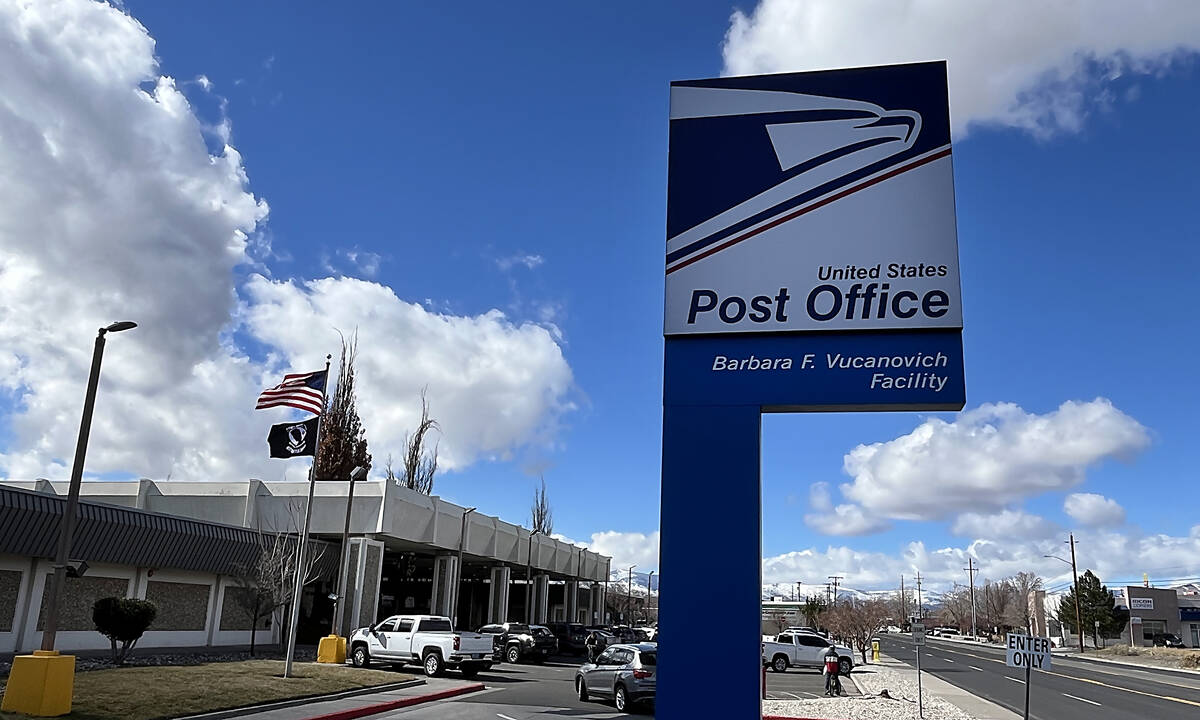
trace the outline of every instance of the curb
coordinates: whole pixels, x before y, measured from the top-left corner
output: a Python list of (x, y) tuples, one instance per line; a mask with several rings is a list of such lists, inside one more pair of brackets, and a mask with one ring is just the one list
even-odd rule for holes
[(355, 689), (328, 694), (307, 696), (234, 708), (187, 716), (182, 716), (177, 720), (219, 720), (262, 712), (284, 709), (317, 702), (332, 701), (369, 694), (409, 688), (426, 684), (425, 679), (415, 678), (411, 680)]
[(1175, 668), (1155, 665), (1141, 664), (1107, 658), (1090, 657), (1086, 655), (1064, 653), (1053, 657), (1071, 660), (1080, 660), (1084, 662), (1106, 664), (1145, 670), (1179, 674), (1186, 676), (1200, 675), (1200, 670), (1194, 670), (1186, 668)]
[(303, 720), (350, 720), (392, 710), (458, 696), (484, 690), (485, 686), (482, 682), (439, 691), (356, 708), (338, 711), (306, 718)]

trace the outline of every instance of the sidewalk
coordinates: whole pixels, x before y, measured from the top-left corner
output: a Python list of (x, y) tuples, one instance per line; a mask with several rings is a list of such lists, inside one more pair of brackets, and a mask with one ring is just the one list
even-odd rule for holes
[[(975, 695), (966, 690), (934, 676), (925, 671), (921, 671), (921, 681), (923, 691), (941, 698), (977, 720), (1020, 720), (1020, 715), (989, 701)], [(904, 672), (915, 673), (914, 667), (881, 653), (879, 664)]]
[(319, 717), (325, 720), (347, 720), (354, 717), (364, 717), (394, 709), (483, 690), (484, 686), (478, 682), (441, 678), (426, 678), (425, 682), (407, 687), (377, 692), (372, 692), (323, 701), (310, 700), (294, 706), (267, 710), (227, 711), (199, 716), (192, 716), (192, 720), (214, 720), (233, 717), (248, 720), (312, 720)]
[(1173, 667), (1161, 665), (1137, 662), (1106, 657), (1099, 657), (1085, 653), (1081, 654), (1077, 650), (1064, 650), (1060, 651), (1056, 649), (1053, 653), (1054, 658), (1061, 657), (1067, 659), (1079, 660), (1087, 662), (1102, 663), (1145, 670), (1184, 674), (1190, 676), (1200, 676), (1200, 670)]

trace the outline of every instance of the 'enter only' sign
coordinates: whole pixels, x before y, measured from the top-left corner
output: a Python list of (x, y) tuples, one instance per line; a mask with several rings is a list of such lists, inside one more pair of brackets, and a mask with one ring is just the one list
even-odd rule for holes
[(1051, 666), (1051, 644), (1048, 638), (1009, 633), (1007, 637), (1006, 665), (1010, 667), (1049, 670)]

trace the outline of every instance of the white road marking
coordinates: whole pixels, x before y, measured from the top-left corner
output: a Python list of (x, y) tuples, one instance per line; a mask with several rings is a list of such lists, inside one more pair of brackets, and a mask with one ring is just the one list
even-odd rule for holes
[(1061, 693), (1066, 697), (1087, 703), (1097, 706), (1101, 705), (1100, 703), (1095, 701), (1079, 697), (1065, 693)]
[(1015, 678), (1009, 676), (1005, 676), (1006, 679), (1022, 684), (1025, 684), (1025, 682), (1026, 681)]
[(497, 713), (497, 717), (502, 719), (503, 720), (514, 720), (516, 719), (509, 716), (503, 714)]
[(786, 691), (782, 691), (784, 695), (788, 695), (793, 698), (797, 700), (802, 700), (799, 696), (792, 693)]
[(983, 672), (983, 669), (976, 666), (970, 665), (969, 666), (969, 667), (977, 671)]
[(955, 661), (949, 658), (943, 658), (946, 662), (953, 663), (955, 663)]

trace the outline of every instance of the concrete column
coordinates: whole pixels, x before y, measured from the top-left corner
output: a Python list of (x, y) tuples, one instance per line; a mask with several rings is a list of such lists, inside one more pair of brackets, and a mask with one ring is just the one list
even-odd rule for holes
[(586, 625), (595, 624), (594, 607), (594, 592), (595, 582), (590, 582), (587, 588), (584, 596), (581, 610), (583, 611), (583, 618), (581, 622)]
[(549, 576), (545, 574), (534, 575), (534, 585), (533, 589), (534, 603), (534, 620), (535, 624), (545, 624), (548, 620), (549, 590)]
[(445, 554), (436, 556), (434, 564), (431, 614), (450, 617), (454, 614), (451, 605), (458, 580), (459, 573), (457, 556), (453, 554)]
[(577, 580), (569, 580), (564, 583), (564, 613), (566, 622), (578, 622), (578, 617), (577, 607), (578, 605), (579, 583)]
[(487, 616), (487, 623), (503, 623), (507, 621), (511, 580), (511, 568), (506, 565), (494, 566), (491, 570)]
[(605, 588), (602, 583), (593, 583), (591, 594), (593, 614), (593, 622), (597, 624), (604, 624), (606, 621), (606, 603)]
[(382, 542), (365, 538), (350, 538), (347, 555), (346, 585), (342, 602), (346, 604), (340, 629), (343, 636), (348, 636), (355, 629), (372, 624), (377, 620), (384, 546)]

